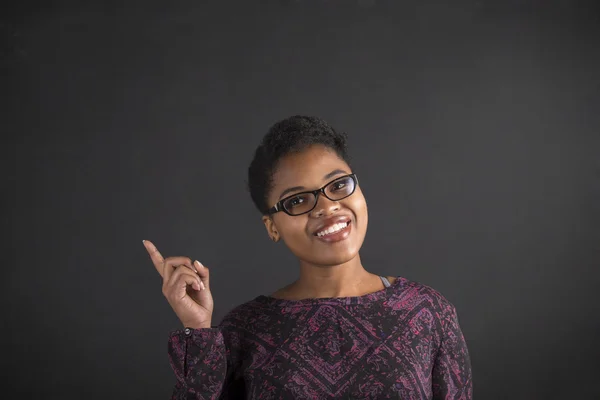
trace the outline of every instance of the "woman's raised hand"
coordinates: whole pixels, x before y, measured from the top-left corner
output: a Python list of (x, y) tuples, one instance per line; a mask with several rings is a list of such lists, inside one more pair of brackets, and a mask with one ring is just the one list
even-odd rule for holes
[(144, 245), (155, 267), (163, 279), (162, 292), (184, 326), (195, 329), (210, 328), (214, 304), (209, 285), (209, 270), (198, 261), (193, 261), (186, 257), (169, 257), (164, 259), (156, 247), (152, 242), (145, 240)]

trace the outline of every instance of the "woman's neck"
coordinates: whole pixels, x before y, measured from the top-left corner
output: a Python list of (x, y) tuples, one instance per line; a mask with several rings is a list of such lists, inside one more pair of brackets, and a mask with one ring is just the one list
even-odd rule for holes
[(360, 296), (366, 294), (379, 290), (383, 287), (381, 280), (378, 276), (367, 271), (363, 267), (358, 254), (355, 258), (346, 263), (332, 266), (320, 266), (300, 261), (300, 276), (296, 281), (273, 294), (272, 296), (278, 298), (284, 298), (290, 300), (299, 300), (309, 298), (323, 298)]

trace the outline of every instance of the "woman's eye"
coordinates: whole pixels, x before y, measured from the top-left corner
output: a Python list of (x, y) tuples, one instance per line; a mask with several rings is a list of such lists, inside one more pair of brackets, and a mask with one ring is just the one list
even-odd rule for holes
[(297, 206), (303, 203), (304, 201), (305, 200), (301, 197), (297, 197), (293, 198), (288, 201), (288, 205), (292, 207)]
[(336, 182), (333, 186), (333, 190), (339, 190), (343, 189), (346, 185), (347, 184), (343, 181), (341, 182)]

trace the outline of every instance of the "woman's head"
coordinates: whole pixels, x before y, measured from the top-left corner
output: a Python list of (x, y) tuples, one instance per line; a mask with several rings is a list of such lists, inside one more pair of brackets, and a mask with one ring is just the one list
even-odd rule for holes
[[(270, 237), (276, 241), (282, 239), (294, 254), (302, 260), (317, 265), (337, 265), (351, 260), (357, 255), (365, 236), (368, 219), (366, 203), (349, 163), (345, 134), (337, 132), (323, 120), (314, 117), (294, 116), (279, 122), (272, 126), (257, 149), (249, 169), (249, 187), (252, 199), (263, 216), (263, 221)], [(313, 194), (297, 195), (301, 193), (320, 189), (331, 182), (316, 198)], [(276, 204), (279, 211), (273, 212)]]

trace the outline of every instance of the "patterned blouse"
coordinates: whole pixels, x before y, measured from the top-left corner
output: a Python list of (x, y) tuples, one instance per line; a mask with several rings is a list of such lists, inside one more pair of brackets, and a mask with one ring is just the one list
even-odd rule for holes
[(188, 328), (171, 332), (169, 339), (169, 358), (176, 377), (172, 399), (453, 399), (472, 400), (472, 382), (470, 359), (454, 306), (439, 293), (430, 287), (399, 277), (380, 291), (361, 296), (287, 300), (262, 295), (235, 308), (226, 315), (219, 326), (195, 330)]

